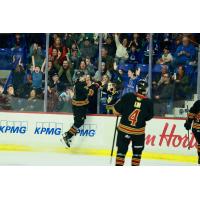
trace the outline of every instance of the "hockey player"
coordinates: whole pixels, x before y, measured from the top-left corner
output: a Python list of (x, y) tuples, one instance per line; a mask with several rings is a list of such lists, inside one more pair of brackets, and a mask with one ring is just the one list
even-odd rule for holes
[(200, 100), (199, 100), (197, 101), (196, 101), (190, 109), (185, 123), (184, 126), (187, 129), (185, 130), (190, 130), (192, 125), (192, 131), (197, 142), (198, 146), (197, 145), (198, 159), (198, 164), (200, 164)]
[(142, 80), (138, 81), (138, 88), (137, 93), (128, 93), (123, 96), (113, 107), (113, 113), (118, 116), (121, 115), (121, 120), (118, 128), (117, 147), (116, 166), (123, 166), (125, 161), (125, 157), (128, 150), (129, 143), (132, 142), (132, 150), (133, 154), (132, 159), (132, 166), (139, 166), (140, 164), (142, 153), (144, 148), (145, 134), (145, 129), (146, 121), (152, 119), (154, 114), (153, 111), (153, 102), (145, 96), (147, 87), (148, 86), (146, 82)]
[(84, 73), (80, 72), (77, 75), (78, 79), (77, 80), (74, 87), (74, 93), (72, 101), (72, 107), (74, 118), (74, 123), (70, 129), (66, 132), (64, 134), (62, 139), (68, 148), (70, 147), (71, 139), (72, 137), (76, 135), (77, 131), (77, 129), (81, 127), (83, 125), (86, 118), (87, 110), (89, 102), (88, 97), (90, 91), (86, 84), (86, 76)]

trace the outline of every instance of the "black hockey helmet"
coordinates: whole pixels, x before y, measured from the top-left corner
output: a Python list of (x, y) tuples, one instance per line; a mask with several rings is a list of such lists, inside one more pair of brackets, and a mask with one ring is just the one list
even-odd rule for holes
[(137, 88), (138, 86), (138, 93), (142, 94), (146, 92), (148, 85), (148, 83), (146, 81), (142, 80), (141, 79), (138, 83)]

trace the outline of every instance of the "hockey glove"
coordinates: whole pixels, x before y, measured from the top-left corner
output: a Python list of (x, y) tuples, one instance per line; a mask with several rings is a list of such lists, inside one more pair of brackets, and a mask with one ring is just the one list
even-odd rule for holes
[(191, 123), (187, 122), (185, 122), (184, 126), (186, 130), (190, 130), (191, 128)]

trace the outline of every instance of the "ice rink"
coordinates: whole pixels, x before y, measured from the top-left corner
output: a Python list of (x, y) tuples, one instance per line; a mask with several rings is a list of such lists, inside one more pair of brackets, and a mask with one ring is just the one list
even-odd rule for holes
[[(23, 152), (1, 151), (0, 154), (0, 165), (23, 166), (114, 166), (115, 158), (116, 157), (113, 157), (112, 162), (112, 164), (110, 164), (110, 157), (108, 156), (93, 156), (62, 153), (52, 153), (30, 152)], [(174, 162), (170, 161), (158, 160), (142, 159), (141, 164), (141, 166), (194, 166), (196, 165), (192, 163)], [(131, 162), (130, 158), (126, 158), (126, 162), (125, 165), (129, 167)]]

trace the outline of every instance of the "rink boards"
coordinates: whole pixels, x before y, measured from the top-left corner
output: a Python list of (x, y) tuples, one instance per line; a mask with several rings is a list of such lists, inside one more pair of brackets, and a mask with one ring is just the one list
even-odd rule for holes
[[(62, 133), (69, 129), (73, 122), (73, 116), (69, 114), (53, 114), (31, 113), (23, 113), (1, 112), (0, 123), (0, 151), (13, 151), (36, 152), (50, 152), (61, 153), (80, 154), (102, 156), (110, 156), (114, 133), (116, 120), (116, 117), (99, 115), (88, 116), (84, 126), (79, 129), (79, 132), (73, 141), (72, 148), (70, 149), (65, 149), (61, 143), (60, 140)], [(190, 150), (188, 150), (188, 142), (187, 131), (183, 128), (184, 119), (160, 118), (155, 118), (146, 124), (146, 133), (145, 150), (142, 158), (168, 160), (182, 162), (189, 162), (196, 163), (196, 143), (191, 131), (190, 134)], [(127, 156), (131, 157), (131, 145)]]

